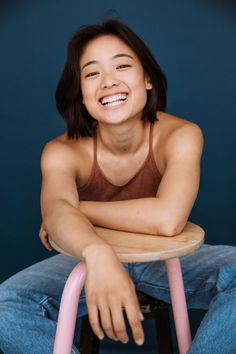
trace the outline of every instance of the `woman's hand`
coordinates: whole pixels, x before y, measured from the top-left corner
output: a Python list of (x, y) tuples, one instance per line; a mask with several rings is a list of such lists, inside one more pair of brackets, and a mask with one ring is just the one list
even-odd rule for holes
[(125, 324), (123, 310), (125, 310), (132, 332), (135, 342), (139, 345), (143, 344), (144, 339), (144, 335), (141, 323), (143, 319), (140, 309), (133, 282), (120, 262), (110, 247), (103, 245), (91, 245), (85, 254), (85, 258), (87, 269), (87, 275), (85, 284), (86, 300), (88, 307), (88, 312), (90, 323), (95, 334), (102, 340), (105, 332), (108, 337), (115, 340), (119, 340), (124, 343), (128, 343), (128, 337)]
[(44, 246), (50, 251), (54, 250), (53, 249), (50, 243), (49, 244), (48, 235), (43, 226), (43, 224), (42, 222), (39, 233), (39, 237)]

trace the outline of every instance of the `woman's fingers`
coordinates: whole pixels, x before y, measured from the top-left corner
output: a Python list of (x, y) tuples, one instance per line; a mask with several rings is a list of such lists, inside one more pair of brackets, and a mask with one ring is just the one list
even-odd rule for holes
[(97, 306), (94, 304), (88, 304), (88, 300), (87, 302), (88, 306), (88, 311), (89, 321), (93, 331), (97, 336), (99, 339), (103, 339), (104, 337), (104, 333), (100, 325), (99, 319), (98, 310)]
[(114, 297), (114, 301), (108, 301), (110, 300), (105, 301), (104, 298), (102, 300), (98, 300), (96, 303), (87, 297), (88, 313), (91, 326), (95, 334), (101, 339), (103, 338), (105, 334), (110, 338), (116, 341), (119, 340), (124, 343), (127, 343), (129, 339), (127, 334), (126, 327), (124, 319), (123, 310), (121, 304)]
[(45, 239), (43, 243), (46, 248), (50, 251), (54, 250), (53, 249), (51, 245), (48, 240), (48, 239), (49, 238)]
[(101, 322), (102, 327), (108, 337), (114, 340), (118, 340), (118, 339), (114, 331), (113, 324), (112, 315), (109, 308), (108, 304), (102, 299), (99, 303), (99, 310)]
[(50, 251), (53, 249), (51, 245), (48, 240), (48, 235), (46, 231), (44, 229), (42, 224), (39, 232), (39, 236), (41, 241), (46, 248)]
[[(107, 336), (114, 340), (119, 340), (123, 343), (127, 343), (129, 340), (125, 323), (123, 309), (121, 305), (114, 298), (114, 301), (110, 301), (106, 303), (103, 300), (102, 305), (100, 302), (99, 308), (101, 320), (101, 324), (103, 329)], [(144, 335), (142, 326), (141, 321), (143, 320), (143, 316), (140, 315), (140, 311), (139, 307), (138, 302), (136, 303), (135, 299), (130, 298), (125, 307), (126, 314), (132, 331), (133, 337), (135, 341), (138, 345), (142, 345), (144, 341)]]
[(127, 343), (129, 339), (128, 336), (126, 328), (126, 326), (124, 318), (123, 309), (121, 305), (118, 305), (117, 307), (117, 301), (116, 303), (115, 301), (111, 303), (110, 306), (112, 317), (114, 332), (117, 338), (123, 343)]
[(137, 345), (142, 345), (144, 341), (144, 334), (141, 322), (142, 318), (140, 314), (140, 310), (138, 302), (136, 295), (129, 299), (126, 300), (125, 309), (130, 326), (132, 331), (133, 337)]

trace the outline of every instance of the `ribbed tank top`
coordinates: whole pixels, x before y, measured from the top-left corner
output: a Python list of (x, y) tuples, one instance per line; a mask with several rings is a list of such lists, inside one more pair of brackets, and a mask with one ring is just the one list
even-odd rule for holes
[(80, 201), (113, 201), (133, 199), (149, 197), (155, 197), (162, 177), (157, 168), (153, 154), (152, 146), (153, 134), (153, 124), (150, 122), (149, 139), (149, 149), (147, 157), (139, 169), (129, 181), (122, 186), (118, 186), (110, 182), (106, 177), (100, 168), (97, 159), (97, 138), (96, 134), (93, 141), (94, 153), (93, 165), (90, 176), (86, 184), (81, 187), (77, 186)]

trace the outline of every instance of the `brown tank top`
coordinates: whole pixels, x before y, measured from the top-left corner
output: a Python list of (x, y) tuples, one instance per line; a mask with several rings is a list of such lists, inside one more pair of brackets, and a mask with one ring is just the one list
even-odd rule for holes
[(153, 124), (150, 123), (149, 140), (149, 151), (147, 156), (142, 165), (130, 180), (122, 186), (118, 186), (110, 182), (103, 173), (99, 166), (97, 159), (97, 136), (95, 136), (93, 144), (94, 148), (94, 158), (92, 170), (89, 178), (85, 185), (81, 187), (77, 186), (80, 201), (113, 201), (133, 199), (149, 197), (155, 197), (162, 177), (157, 168), (154, 158), (152, 149), (153, 131)]

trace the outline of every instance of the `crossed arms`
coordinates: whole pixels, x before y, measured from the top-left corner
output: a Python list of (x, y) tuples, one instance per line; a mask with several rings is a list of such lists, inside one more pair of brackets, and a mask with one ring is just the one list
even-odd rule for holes
[(166, 169), (159, 187), (156, 197), (152, 198), (145, 198), (121, 201), (103, 202), (85, 201), (79, 202), (79, 208), (84, 215), (89, 219), (92, 224), (118, 230), (125, 231), (145, 233), (157, 235), (173, 236), (181, 232), (187, 221), (196, 198), (199, 187), (200, 175), (200, 162), (203, 144), (203, 137), (200, 129), (195, 124), (186, 124), (180, 130), (175, 132), (166, 147), (165, 153), (166, 165)]
[[(42, 155), (42, 168), (43, 178), (41, 200), (43, 223), (47, 233), (57, 236), (56, 225), (63, 226), (64, 232), (68, 231), (70, 235), (77, 234), (76, 229), (82, 232), (95, 234), (92, 224), (117, 230), (152, 234), (157, 235), (173, 236), (181, 232), (187, 221), (198, 192), (200, 179), (200, 163), (203, 145), (203, 136), (199, 127), (192, 123), (187, 123), (173, 133), (166, 145), (164, 158), (166, 166), (156, 197), (109, 202), (82, 201), (78, 203), (78, 197), (76, 185), (76, 173), (73, 167), (73, 157), (61, 143), (49, 143)], [(59, 246), (65, 246), (69, 242), (57, 237), (55, 242), (59, 241)], [(75, 247), (71, 246), (65, 251), (70, 251)], [(55, 216), (57, 223), (53, 222)], [(75, 245), (76, 240), (74, 235)], [(47, 227), (49, 221), (50, 225)]]

